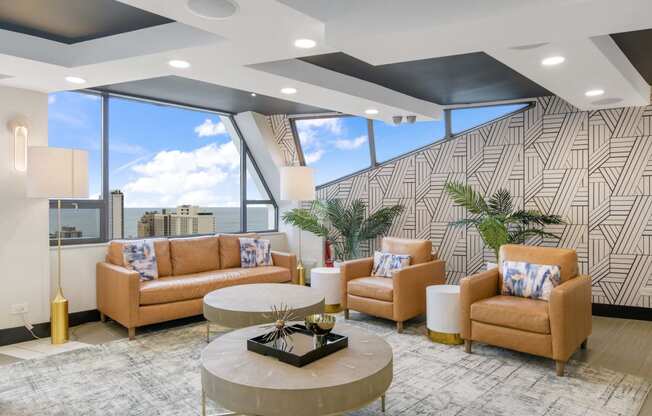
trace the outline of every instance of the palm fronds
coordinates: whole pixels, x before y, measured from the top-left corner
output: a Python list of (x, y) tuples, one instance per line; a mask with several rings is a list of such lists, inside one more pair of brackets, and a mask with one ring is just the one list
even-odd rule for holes
[(487, 204), (482, 196), (474, 190), (471, 186), (464, 184), (453, 182), (447, 182), (445, 188), (455, 203), (466, 208), (471, 214), (486, 214), (489, 210)]

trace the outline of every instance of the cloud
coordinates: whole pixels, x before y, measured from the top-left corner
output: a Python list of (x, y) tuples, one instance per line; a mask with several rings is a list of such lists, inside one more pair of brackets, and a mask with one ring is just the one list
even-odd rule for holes
[(183, 204), (193, 204), (203, 206), (237, 206), (239, 202), (239, 153), (232, 141), (224, 144), (213, 143), (191, 151), (162, 151), (158, 153), (146, 163), (131, 163), (129, 167), (136, 177), (124, 185), (122, 189), (125, 193), (125, 205), (132, 207), (172, 207)]
[(353, 139), (338, 139), (333, 142), (334, 147), (341, 150), (353, 150), (359, 148), (367, 142), (367, 136), (360, 136)]
[(320, 149), (313, 152), (307, 153), (306, 152), (304, 156), (306, 164), (311, 164), (316, 162), (320, 160), (324, 154), (325, 152), (324, 150)]
[(217, 122), (213, 122), (211, 119), (207, 118), (201, 125), (196, 126), (194, 130), (198, 137), (208, 137), (226, 134), (226, 126), (221, 121)]
[(329, 133), (337, 135), (341, 134), (343, 130), (343, 126), (340, 118), (317, 118), (313, 119), (305, 119), (296, 121), (297, 132), (304, 151), (313, 146), (318, 146), (317, 138), (321, 135), (327, 134)]
[(114, 152), (131, 155), (141, 155), (146, 153), (146, 149), (142, 145), (128, 143), (116, 140), (111, 140), (109, 146), (111, 152)]

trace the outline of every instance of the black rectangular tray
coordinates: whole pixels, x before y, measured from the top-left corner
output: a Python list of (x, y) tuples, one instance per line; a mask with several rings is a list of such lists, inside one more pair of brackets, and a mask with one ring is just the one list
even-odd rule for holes
[[(344, 348), (348, 347), (348, 337), (333, 333), (326, 335), (327, 342), (324, 346), (313, 348), (306, 352), (300, 355), (288, 350), (277, 349), (265, 342), (266, 333), (247, 340), (247, 350), (260, 354), (277, 358), (280, 361), (297, 367), (301, 367), (333, 353)], [(307, 329), (304, 325), (298, 324), (294, 324), (287, 328), (292, 336), (307, 336), (312, 339), (313, 333)], [(288, 339), (288, 344), (292, 347), (292, 341)]]

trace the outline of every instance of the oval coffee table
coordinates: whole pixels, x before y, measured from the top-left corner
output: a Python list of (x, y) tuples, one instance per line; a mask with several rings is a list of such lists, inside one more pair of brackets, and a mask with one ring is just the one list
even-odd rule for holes
[(378, 398), (382, 398), (382, 408), (384, 412), (384, 395), (393, 378), (393, 356), (391, 346), (379, 337), (350, 325), (337, 322), (334, 332), (350, 337), (348, 347), (300, 368), (279, 361), (275, 358), (261, 355), (247, 350), (246, 340), (270, 330), (259, 326), (237, 330), (224, 335), (209, 344), (201, 354), (201, 363), (203, 398), (202, 402), (205, 407), (205, 398), (210, 398), (221, 406), (237, 414), (268, 416), (315, 416), (336, 414), (364, 407)]
[(324, 295), (312, 288), (298, 285), (277, 283), (267, 284), (250, 284), (231, 286), (219, 289), (209, 293), (203, 298), (203, 313), (208, 322), (207, 327), (207, 341), (209, 341), (210, 331), (210, 322), (234, 329), (265, 323), (269, 323), (273, 320), (270, 315), (271, 307), (283, 304), (290, 309), (295, 320), (302, 320), (307, 315), (319, 313), (323, 313), (325, 304)]

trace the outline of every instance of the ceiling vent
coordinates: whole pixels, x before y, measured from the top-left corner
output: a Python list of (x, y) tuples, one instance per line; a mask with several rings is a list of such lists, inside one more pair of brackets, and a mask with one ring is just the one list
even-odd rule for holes
[(229, 0), (187, 0), (187, 7), (191, 12), (197, 16), (208, 19), (219, 20), (227, 19), (233, 16), (238, 10), (238, 5), (235, 1)]

